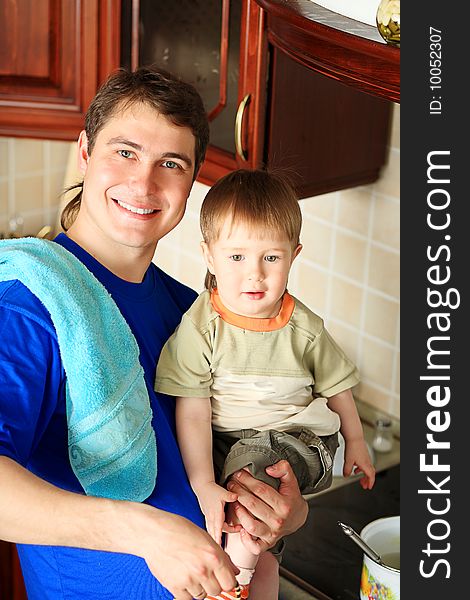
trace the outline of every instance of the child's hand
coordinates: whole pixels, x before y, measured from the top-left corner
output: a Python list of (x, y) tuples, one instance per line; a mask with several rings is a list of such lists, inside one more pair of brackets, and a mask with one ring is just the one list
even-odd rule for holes
[(363, 489), (372, 489), (375, 482), (375, 469), (372, 464), (366, 444), (363, 438), (345, 442), (345, 457), (343, 469), (343, 476), (348, 477), (352, 473), (356, 474), (362, 471), (363, 475), (360, 480), (360, 483)]
[(195, 491), (202, 511), (205, 517), (207, 531), (217, 544), (221, 545), (222, 530), (231, 530), (230, 526), (225, 521), (225, 503), (237, 501), (238, 495), (229, 491), (213, 482), (209, 482)]

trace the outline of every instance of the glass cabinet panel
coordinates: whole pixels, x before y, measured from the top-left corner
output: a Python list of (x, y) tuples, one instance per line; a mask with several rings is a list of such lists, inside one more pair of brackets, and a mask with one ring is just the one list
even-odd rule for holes
[[(193, 84), (201, 95), (210, 119), (210, 145), (235, 154), (234, 127), (237, 108), (239, 69), (240, 37), (242, 0), (179, 0), (175, 2), (164, 2), (160, 0), (134, 0), (124, 4), (123, 9), (131, 12), (133, 23), (129, 32), (132, 49), (130, 62), (133, 67), (155, 63)], [(123, 63), (129, 62), (124, 58)]]

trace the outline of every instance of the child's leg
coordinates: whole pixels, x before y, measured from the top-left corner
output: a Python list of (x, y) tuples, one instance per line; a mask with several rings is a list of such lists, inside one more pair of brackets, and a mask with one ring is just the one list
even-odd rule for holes
[(255, 574), (250, 585), (250, 600), (278, 600), (279, 590), (279, 564), (275, 557), (269, 552), (265, 552), (260, 555)]
[[(232, 561), (241, 571), (237, 576), (237, 580), (240, 584), (245, 585), (249, 584), (254, 573), (259, 557), (248, 550), (243, 544), (239, 533), (227, 533), (226, 540), (224, 548), (226, 552), (230, 557)], [(227, 509), (227, 523), (239, 524), (232, 504), (228, 504)]]
[[(251, 598), (250, 583), (255, 571), (255, 568), (258, 562), (259, 556), (252, 553), (244, 546), (238, 533), (227, 533), (224, 549), (230, 557), (233, 563), (239, 568), (240, 572), (236, 577), (238, 584), (236, 588), (228, 592), (222, 592), (216, 596), (207, 596), (205, 600), (235, 600), (239, 599), (244, 600)], [(231, 504), (228, 503), (226, 519), (228, 523), (238, 524), (238, 520)], [(262, 600), (271, 600), (267, 597)]]

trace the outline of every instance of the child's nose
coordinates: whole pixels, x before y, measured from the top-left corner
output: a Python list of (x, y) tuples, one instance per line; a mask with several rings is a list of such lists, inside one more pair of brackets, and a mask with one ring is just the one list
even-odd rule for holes
[(250, 269), (248, 277), (250, 281), (259, 281), (257, 282), (263, 281), (264, 277), (264, 273), (261, 265), (257, 264), (253, 264)]

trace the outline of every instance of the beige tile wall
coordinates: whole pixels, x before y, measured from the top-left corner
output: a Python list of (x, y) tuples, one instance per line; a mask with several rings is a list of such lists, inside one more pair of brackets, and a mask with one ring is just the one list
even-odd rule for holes
[(71, 144), (67, 142), (48, 141), (14, 138), (0, 138), (0, 236), (7, 236), (16, 222), (20, 234), (27, 235), (36, 234), (43, 226), (49, 224), (54, 227)]
[[(354, 392), (363, 400), (398, 417), (400, 413), (399, 394), (399, 313), (400, 303), (399, 280), (399, 223), (400, 201), (399, 174), (400, 140), (399, 136), (400, 116), (399, 107), (395, 106), (392, 132), (387, 164), (379, 181), (372, 185), (301, 200), (304, 219), (302, 242), (304, 247), (292, 270), (289, 289), (324, 318), (328, 328), (359, 368), (363, 379)], [(70, 150), (75, 144), (60, 142), (0, 138), (0, 233), (7, 231), (10, 217), (20, 214), (24, 220), (24, 234), (35, 233), (45, 224), (55, 224)], [(159, 244), (155, 259), (164, 269), (197, 290), (202, 290), (205, 271), (198, 245), (200, 238), (198, 218), (200, 205), (208, 188), (196, 182), (189, 200), (187, 213), (182, 223)]]

